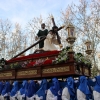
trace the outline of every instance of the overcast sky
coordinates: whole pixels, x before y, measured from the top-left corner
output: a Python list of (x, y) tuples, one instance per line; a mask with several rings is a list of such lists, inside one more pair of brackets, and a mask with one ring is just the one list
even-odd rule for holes
[(79, 0), (0, 0), (0, 19), (8, 19), (13, 23), (17, 22), (22, 25), (24, 25), (30, 20), (35, 17), (39, 17), (41, 14), (44, 18), (46, 17), (50, 14), (53, 14), (54, 18), (55, 16), (57, 17), (58, 15), (58, 18), (61, 14), (61, 10), (63, 10), (64, 11), (67, 7), (69, 5), (73, 2), (76, 3), (78, 3)]

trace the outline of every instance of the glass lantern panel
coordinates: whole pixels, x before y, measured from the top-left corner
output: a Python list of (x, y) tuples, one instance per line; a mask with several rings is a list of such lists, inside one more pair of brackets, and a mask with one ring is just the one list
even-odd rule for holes
[(70, 36), (73, 37), (74, 37), (74, 28), (70, 28)]
[(91, 49), (91, 42), (87, 41), (89, 42), (86, 42), (87, 50)]

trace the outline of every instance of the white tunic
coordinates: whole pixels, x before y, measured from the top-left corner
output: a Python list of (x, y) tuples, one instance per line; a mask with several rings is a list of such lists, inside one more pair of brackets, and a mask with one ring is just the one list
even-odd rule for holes
[(11, 97), (10, 95), (10, 100), (16, 100), (18, 94), (16, 92), (15, 96), (13, 96)]
[(18, 100), (22, 100), (23, 97), (25, 97), (25, 94), (22, 95), (21, 96), (20, 91), (18, 91), (17, 98)]
[(54, 96), (50, 90), (49, 88), (47, 91), (47, 93), (46, 100), (57, 100), (57, 96)]
[(96, 91), (93, 91), (94, 100), (100, 100), (100, 93)]
[(0, 95), (0, 100), (4, 100), (4, 96)]
[(55, 45), (59, 45), (59, 44), (56, 38), (56, 34), (53, 34), (49, 32), (49, 33), (44, 41), (44, 45), (43, 50), (47, 51), (50, 50), (58, 50)]
[(10, 97), (10, 100), (16, 100), (15, 97)]
[(4, 97), (8, 96), (8, 93), (4, 94), (6, 95), (0, 95), (0, 100), (5, 100)]
[(86, 100), (86, 96), (83, 92), (78, 89), (77, 90), (77, 99), (80, 100)]
[(62, 100), (70, 100), (70, 95), (68, 91), (68, 89), (69, 88), (65, 87), (62, 92)]
[(26, 100), (34, 100), (35, 96), (35, 95), (31, 97), (26, 97)]
[(42, 95), (41, 97), (38, 97), (38, 95), (35, 95), (35, 100), (43, 100), (43, 99)]

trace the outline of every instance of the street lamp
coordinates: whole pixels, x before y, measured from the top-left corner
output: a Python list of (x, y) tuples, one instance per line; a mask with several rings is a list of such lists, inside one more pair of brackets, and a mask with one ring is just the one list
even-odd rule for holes
[(66, 40), (70, 45), (70, 51), (73, 51), (72, 46), (73, 48), (73, 43), (74, 43), (76, 39), (74, 29), (76, 28), (71, 24), (69, 24), (66, 29), (68, 33), (68, 38)]

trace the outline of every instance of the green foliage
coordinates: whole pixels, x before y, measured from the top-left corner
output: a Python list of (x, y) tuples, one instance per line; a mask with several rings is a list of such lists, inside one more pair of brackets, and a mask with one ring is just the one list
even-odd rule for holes
[(21, 67), (20, 63), (17, 62), (13, 64), (10, 64), (10, 68), (20, 68)]
[(10, 64), (10, 68), (12, 69), (13, 68), (13, 64)]
[(76, 53), (78, 54), (74, 54), (74, 57), (77, 63), (83, 63), (87, 65), (89, 67), (91, 67), (91, 62), (89, 58), (85, 56), (84, 56), (80, 53)]
[[(56, 59), (56, 60), (53, 61), (54, 64), (63, 63), (61, 62), (66, 62), (68, 59), (68, 54), (70, 47), (65, 47), (67, 48), (63, 48), (62, 51), (61, 51)], [(74, 54), (74, 58), (77, 63), (83, 63), (87, 65), (89, 67), (91, 67), (91, 62), (89, 58), (84, 56), (80, 53), (76, 53), (78, 54)]]
[(70, 48), (71, 47), (65, 47), (67, 48), (63, 48), (62, 51), (61, 51), (56, 59), (56, 60), (53, 61), (54, 64), (63, 63), (61, 62), (66, 62), (68, 59), (68, 52)]

